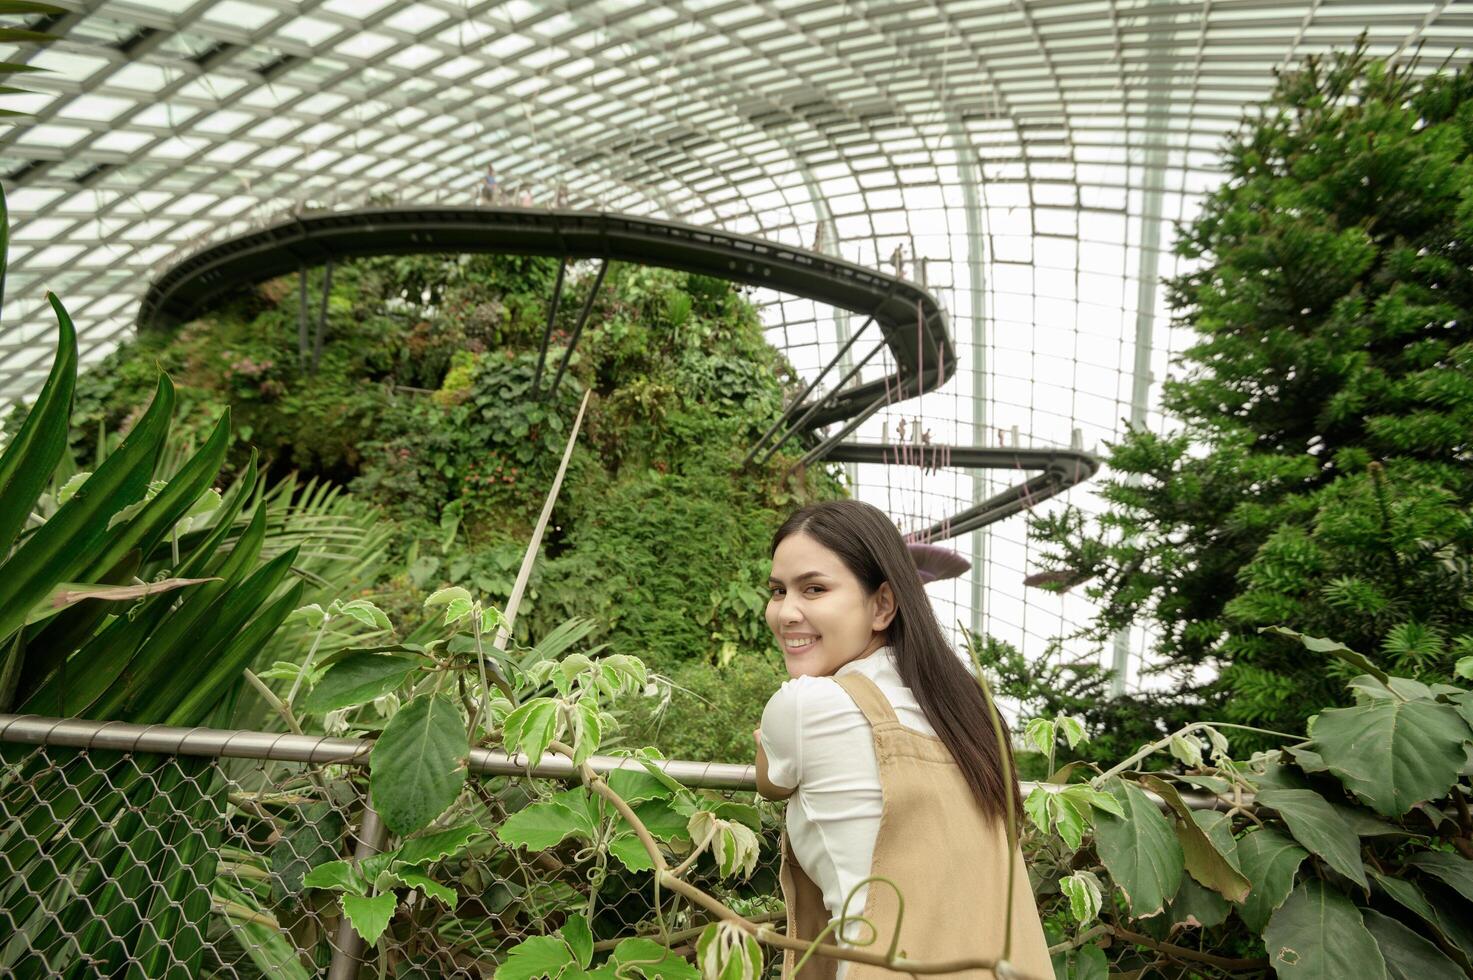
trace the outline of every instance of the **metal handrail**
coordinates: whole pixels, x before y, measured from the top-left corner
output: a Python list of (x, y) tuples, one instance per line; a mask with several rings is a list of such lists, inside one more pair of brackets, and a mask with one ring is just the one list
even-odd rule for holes
[[(128, 752), (297, 762), (318, 765), (367, 765), (374, 741), (365, 739), (253, 731), (178, 727), (0, 713), (0, 742)], [(684, 785), (699, 788), (756, 791), (755, 766), (685, 760), (655, 760), (651, 763)], [(507, 775), (566, 780), (574, 779), (577, 771), (567, 757), (547, 755), (535, 766), (527, 766), (528, 756), (478, 748), (469, 752), (469, 771), (481, 775)], [(601, 775), (620, 769), (641, 772), (646, 770), (639, 760), (623, 756), (593, 755), (586, 762)], [(1222, 809), (1230, 804), (1207, 793), (1180, 793), (1182, 800), (1192, 809)], [(1025, 796), (1037, 785), (1052, 793), (1064, 789), (1064, 785), (1046, 782), (1020, 781)], [(1147, 796), (1163, 808), (1167, 805), (1157, 794), (1142, 787)]]

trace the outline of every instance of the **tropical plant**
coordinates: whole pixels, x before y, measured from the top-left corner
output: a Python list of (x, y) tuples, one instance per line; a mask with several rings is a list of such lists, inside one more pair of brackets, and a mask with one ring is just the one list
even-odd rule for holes
[[(166, 480), (154, 480), (168, 444), (175, 389), (166, 375), (159, 378), (153, 400), (121, 443), (90, 473), (76, 474), (48, 493), (66, 453), (77, 366), (76, 331), (60, 299), (48, 296), (58, 322), (58, 353), (40, 394), (0, 456), (0, 709), (49, 716), (73, 716), (190, 726), (228, 721), (242, 672), (302, 598), (303, 585), (287, 581), (299, 548), (291, 546), (263, 562), (268, 509), (259, 502), (254, 460), (223, 495), (212, 489), (229, 439), (229, 412), (222, 413), (204, 444)], [(18, 931), (0, 950), (0, 968), (23, 975), (39, 967), (29, 958), (65, 933), (77, 936), (66, 972), (113, 972), (132, 961), (147, 975), (159, 975), (166, 963), (198, 963), (198, 924), (210, 911), (189, 889), (214, 866), (213, 839), (178, 818), (220, 792), (207, 764), (189, 760), (176, 766), (156, 757), (73, 757), (59, 766), (10, 744), (0, 751), (20, 776), (3, 787), (6, 811), (26, 816), (0, 832), (0, 845), (12, 874), (0, 888), (0, 906)], [(146, 824), (162, 829), (129, 847), (118, 846)]]
[[(1055, 948), (1058, 975), (1086, 977), (1168, 967), (1218, 976), (1273, 969), (1280, 977), (1473, 977), (1473, 826), (1469, 806), (1473, 725), (1473, 693), (1463, 687), (1390, 676), (1342, 644), (1274, 628), (1265, 631), (1295, 640), (1318, 660), (1331, 658), (1357, 672), (1348, 685), (1357, 703), (1317, 713), (1306, 737), (1257, 731), (1290, 744), (1234, 762), (1226, 734), (1245, 730), (1230, 722), (1188, 724), (1110, 768), (1077, 782), (1087, 766), (1072, 761), (1029, 795), (1026, 808), (1035, 831), (1029, 850), (1042, 908), (1066, 934)], [(1076, 722), (1066, 717), (1030, 725), (1029, 735), (1043, 745), (1082, 737)], [(1176, 773), (1137, 770), (1148, 755), (1168, 751), (1181, 767)], [(1189, 808), (1186, 796), (1203, 793), (1217, 808)], [(1458, 663), (1460, 676), (1473, 676), (1473, 657)]]
[(1181, 356), (1188, 373), (1164, 383), (1162, 408), (1178, 428), (1165, 434), (1132, 429), (1108, 454), (1111, 476), (1099, 486), (1108, 507), (1096, 522), (1069, 508), (1033, 524), (1045, 543), (1044, 568), (1062, 582), (1096, 578), (1087, 590), (1101, 610), (1082, 635), (1100, 643), (1134, 623), (1156, 636), (1151, 670), (1215, 678), (1182, 696), (1234, 721), (1270, 728), (1300, 728), (1314, 711), (1345, 697), (1338, 679), (1313, 660), (1259, 633), (1272, 623), (1339, 638), (1397, 672), (1429, 682), (1448, 679), (1455, 660), (1473, 651), (1473, 469), (1468, 462), (1473, 397), (1473, 68), (1429, 76), (1368, 58), (1362, 45), (1281, 74), (1273, 94), (1227, 143), (1224, 182), (1179, 235), (1175, 251), (1194, 265), (1169, 283), (1169, 305), (1198, 341)]

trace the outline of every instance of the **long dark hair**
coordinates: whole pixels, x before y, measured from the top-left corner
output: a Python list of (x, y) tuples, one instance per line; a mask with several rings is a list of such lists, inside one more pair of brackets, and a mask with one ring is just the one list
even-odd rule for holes
[(994, 728), (987, 699), (980, 685), (948, 645), (923, 588), (917, 568), (897, 528), (880, 509), (858, 500), (831, 500), (808, 505), (792, 513), (773, 536), (772, 554), (788, 536), (803, 532), (837, 554), (870, 596), (884, 583), (890, 583), (897, 609), (886, 631), (902, 681), (913, 691), (922, 711), (953, 756), (985, 815), (1006, 820), (1008, 780), (1011, 784), (1014, 814), (1020, 828), (1023, 814), (1010, 736), (1005, 719), (998, 713), (1003, 735), (1001, 746)]

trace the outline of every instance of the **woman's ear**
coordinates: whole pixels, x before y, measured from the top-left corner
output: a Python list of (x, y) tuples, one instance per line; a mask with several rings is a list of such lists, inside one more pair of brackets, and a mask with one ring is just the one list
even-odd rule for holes
[(888, 628), (897, 610), (896, 601), (889, 582), (883, 582), (876, 591), (873, 597), (875, 604), (875, 610), (873, 619), (872, 630), (877, 632)]

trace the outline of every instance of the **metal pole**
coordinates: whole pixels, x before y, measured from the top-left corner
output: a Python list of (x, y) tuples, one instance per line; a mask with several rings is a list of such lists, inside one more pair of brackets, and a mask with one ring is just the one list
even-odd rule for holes
[[(363, 963), (363, 940), (344, 914), (340, 920), (327, 980), (355, 980)], [(365, 793), (354, 855), (355, 861), (359, 863), (382, 850), (386, 837), (386, 830), (379, 816), (369, 801), (369, 796)]]
[[(367, 765), (373, 740), (249, 731), (175, 727), (0, 713), (0, 742), (123, 752), (290, 761), (306, 763)], [(649, 763), (688, 787), (748, 791), (755, 790), (755, 766), (681, 760), (662, 760)], [(469, 773), (480, 775), (510, 775), (573, 781), (579, 774), (566, 756), (545, 756), (539, 765), (529, 768), (523, 752), (509, 758), (505, 753), (482, 749), (470, 750)], [(618, 768), (643, 773), (646, 765), (632, 758), (594, 755), (586, 763), (602, 776)], [(1182, 799), (1193, 809), (1226, 808), (1230, 803), (1208, 794), (1182, 793)], [(365, 819), (360, 826), (359, 841), (370, 840), (380, 850), (385, 838)], [(1020, 782), (1025, 795), (1038, 785), (1051, 792), (1066, 789), (1063, 784)], [(1148, 797), (1165, 806), (1158, 796), (1145, 790)]]

